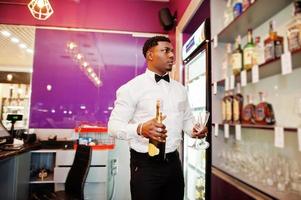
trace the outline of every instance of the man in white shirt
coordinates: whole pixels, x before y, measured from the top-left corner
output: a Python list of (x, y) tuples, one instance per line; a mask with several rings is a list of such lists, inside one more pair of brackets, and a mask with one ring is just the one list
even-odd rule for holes
[[(170, 72), (174, 63), (174, 55), (173, 48), (169, 39), (162, 36), (155, 36), (146, 41), (143, 48), (143, 53), (146, 59), (147, 65), (146, 72), (134, 78), (117, 90), (117, 98), (108, 123), (109, 133), (119, 139), (123, 139), (129, 141), (131, 160), (130, 164), (131, 170), (131, 192), (132, 200), (168, 200), (183, 200), (184, 194), (184, 181), (182, 168), (177, 149), (182, 141), (182, 131), (191, 136), (201, 138), (205, 137), (208, 131), (206, 128), (201, 131), (197, 131), (193, 126), (193, 116), (191, 112), (185, 87), (180, 83), (169, 78), (168, 72)], [(149, 138), (159, 142), (165, 143), (165, 148), (166, 156), (164, 160), (153, 159), (148, 153)], [(158, 123), (155, 119), (157, 99), (162, 102), (163, 123)]]

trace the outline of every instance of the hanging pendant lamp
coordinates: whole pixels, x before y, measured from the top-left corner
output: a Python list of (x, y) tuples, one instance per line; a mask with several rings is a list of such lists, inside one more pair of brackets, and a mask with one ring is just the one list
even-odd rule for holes
[(31, 0), (31, 1), (28, 5), (28, 7), (33, 17), (39, 20), (45, 20), (49, 18), (53, 13), (54, 12), (51, 6), (51, 5), (48, 0)]

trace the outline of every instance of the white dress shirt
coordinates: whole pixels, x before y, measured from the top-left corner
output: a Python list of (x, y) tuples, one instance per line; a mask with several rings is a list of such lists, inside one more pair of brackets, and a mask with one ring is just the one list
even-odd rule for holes
[(148, 147), (149, 139), (138, 135), (137, 132), (137, 128), (139, 124), (147, 121), (155, 117), (156, 111), (156, 101), (159, 100), (163, 101), (161, 108), (163, 116), (167, 116), (163, 123), (166, 127), (167, 132), (166, 145), (166, 153), (172, 152), (176, 150), (180, 144), (182, 139), (182, 130), (190, 135), (192, 132), (193, 122), (192, 124), (193, 116), (189, 104), (185, 87), (177, 81), (171, 79), (170, 82), (161, 79), (157, 84), (154, 77), (155, 73), (147, 69), (145, 73), (138, 76), (119, 88), (116, 94), (117, 98), (108, 123), (108, 133), (119, 139), (129, 140), (129, 147), (138, 152), (144, 153), (148, 152)]

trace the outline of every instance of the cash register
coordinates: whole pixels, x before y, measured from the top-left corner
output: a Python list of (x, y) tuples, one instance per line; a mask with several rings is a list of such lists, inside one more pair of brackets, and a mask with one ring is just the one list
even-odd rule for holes
[(24, 146), (21, 144), (13, 144), (14, 138), (14, 125), (16, 121), (22, 120), (22, 115), (13, 114), (9, 114), (7, 117), (7, 120), (11, 121), (12, 124), (10, 132), (5, 128), (1, 122), (0, 123), (0, 149), (3, 150), (18, 150), (22, 148)]

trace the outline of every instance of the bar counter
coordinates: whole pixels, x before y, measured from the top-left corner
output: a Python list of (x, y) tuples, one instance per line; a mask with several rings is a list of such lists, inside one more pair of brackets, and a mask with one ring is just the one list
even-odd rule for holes
[(42, 146), (38, 143), (33, 144), (24, 144), (22, 148), (17, 150), (0, 150), (0, 193), (1, 199), (14, 200), (20, 200), (27, 199), (29, 187), (30, 161), (30, 151), (38, 149)]

